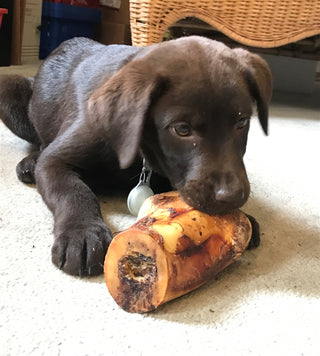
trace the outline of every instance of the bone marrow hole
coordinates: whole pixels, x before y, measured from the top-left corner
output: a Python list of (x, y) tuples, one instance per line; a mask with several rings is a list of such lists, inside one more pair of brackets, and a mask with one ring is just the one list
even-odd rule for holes
[(149, 256), (146, 256), (138, 252), (132, 252), (131, 254), (124, 257), (120, 260), (118, 266), (119, 266), (119, 270), (121, 277), (133, 282), (136, 282), (142, 284), (149, 284), (154, 282), (157, 276), (157, 268), (155, 259)]

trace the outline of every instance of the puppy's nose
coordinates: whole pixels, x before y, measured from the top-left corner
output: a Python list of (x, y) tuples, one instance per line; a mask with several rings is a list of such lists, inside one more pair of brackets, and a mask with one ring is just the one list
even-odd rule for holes
[(220, 187), (215, 193), (215, 197), (216, 201), (223, 203), (232, 203), (236, 202), (240, 200), (240, 201), (244, 199), (245, 194), (243, 190), (233, 191), (229, 189), (223, 188), (225, 187)]

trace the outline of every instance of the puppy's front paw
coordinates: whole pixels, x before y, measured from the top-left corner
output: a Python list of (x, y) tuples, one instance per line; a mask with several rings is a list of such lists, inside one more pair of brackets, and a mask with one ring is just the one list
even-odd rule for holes
[(16, 172), (19, 180), (24, 183), (31, 184), (35, 184), (35, 180), (34, 173), (36, 165), (40, 152), (38, 151), (34, 151), (22, 160), (20, 161), (16, 167)]
[(63, 231), (56, 236), (52, 249), (52, 262), (60, 269), (69, 274), (82, 276), (87, 275), (98, 275), (102, 273), (104, 261), (107, 249), (112, 239), (112, 234), (106, 225), (101, 221), (95, 221), (73, 228), (60, 229), (58, 230)]
[(258, 247), (260, 244), (260, 228), (259, 224), (256, 220), (255, 218), (250, 215), (246, 214), (247, 217), (250, 221), (252, 228), (252, 235), (248, 245), (247, 249), (252, 249)]

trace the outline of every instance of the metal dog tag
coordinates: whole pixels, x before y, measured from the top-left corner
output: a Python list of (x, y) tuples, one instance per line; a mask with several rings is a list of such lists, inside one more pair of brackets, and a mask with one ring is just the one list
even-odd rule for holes
[(133, 216), (137, 216), (140, 209), (140, 208), (145, 200), (151, 196), (155, 195), (154, 194), (150, 186), (150, 181), (152, 173), (152, 170), (147, 170), (145, 163), (145, 159), (143, 162), (143, 166), (142, 171), (140, 175), (139, 182), (136, 187), (133, 188), (130, 192), (127, 199), (127, 206), (130, 212)]

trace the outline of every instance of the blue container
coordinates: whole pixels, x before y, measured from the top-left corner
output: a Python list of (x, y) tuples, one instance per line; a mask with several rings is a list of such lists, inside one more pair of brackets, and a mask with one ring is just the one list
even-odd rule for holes
[(46, 58), (49, 54), (65, 40), (75, 37), (84, 37), (93, 38), (94, 32), (95, 24), (101, 21), (101, 12), (99, 9), (95, 9), (77, 6), (43, 1), (42, 12), (42, 20), (40, 40), (40, 45), (39, 58), (42, 59)]

